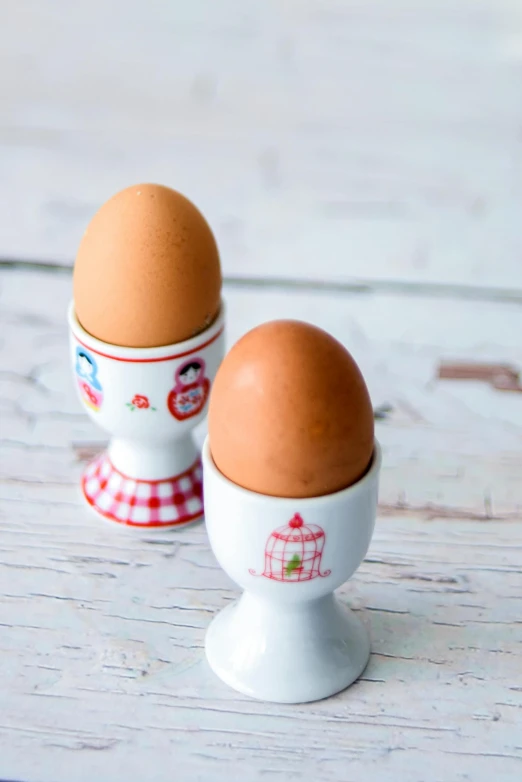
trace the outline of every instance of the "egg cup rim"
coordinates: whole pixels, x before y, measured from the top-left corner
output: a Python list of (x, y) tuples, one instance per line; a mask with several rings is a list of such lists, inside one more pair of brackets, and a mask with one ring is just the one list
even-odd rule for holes
[[(103, 341), (87, 332), (80, 323), (76, 314), (74, 300), (70, 301), (67, 312), (69, 328), (79, 342), (99, 354), (108, 358), (140, 359), (152, 359), (179, 358), (201, 349), (218, 338), (224, 329), (225, 315), (225, 303), (221, 298), (219, 311), (213, 322), (205, 329), (189, 339), (165, 345), (152, 347), (129, 347)], [(171, 352), (176, 354), (170, 356)]]
[(374, 437), (374, 446), (370, 466), (364, 475), (356, 482), (342, 489), (327, 494), (310, 497), (279, 497), (258, 492), (243, 487), (226, 477), (218, 468), (213, 459), (210, 447), (210, 439), (208, 433), (203, 444), (201, 455), (204, 469), (209, 469), (216, 479), (246, 498), (261, 500), (269, 504), (285, 504), (292, 508), (297, 502), (303, 510), (325, 503), (339, 501), (350, 498), (366, 490), (369, 485), (378, 479), (382, 463), (382, 450), (378, 440)]

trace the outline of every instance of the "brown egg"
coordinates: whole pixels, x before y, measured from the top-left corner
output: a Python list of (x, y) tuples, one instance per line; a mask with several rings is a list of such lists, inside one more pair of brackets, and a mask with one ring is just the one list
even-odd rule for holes
[(371, 461), (374, 443), (373, 411), (367, 387), (358, 366), (345, 348), (325, 331), (304, 322), (281, 320), (263, 324), (248, 333), (238, 341), (225, 358), (215, 378), (209, 405), (209, 439), (212, 456), (217, 468), (230, 480), (247, 489), (267, 495), (298, 498), (325, 495), (347, 487), (363, 476)]
[(174, 190), (156, 184), (143, 184), (127, 188), (109, 199), (93, 217), (80, 244), (74, 270), (74, 298), (77, 317), (84, 329), (92, 335), (106, 342), (127, 347), (155, 347), (183, 341), (205, 329), (215, 318), (220, 308), (221, 278), (219, 255), (214, 236), (204, 217), (188, 199)]

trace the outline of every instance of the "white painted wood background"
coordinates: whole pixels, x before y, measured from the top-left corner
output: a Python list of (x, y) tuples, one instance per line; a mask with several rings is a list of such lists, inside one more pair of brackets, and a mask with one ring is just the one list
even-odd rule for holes
[(323, 279), (452, 283), (522, 290), (522, 238), (519, 226), (522, 209), (522, 6), (519, 0), (266, 0), (169, 0), (74, 0), (21, 0), (2, 4), (0, 23), (0, 175), (2, 255), (71, 262), (87, 220), (104, 200), (121, 187), (142, 179), (169, 183), (190, 195), (210, 218), (222, 247), (225, 271), (242, 276), (275, 275)]
[[(501, 393), (479, 383), (435, 380), (440, 359), (499, 361), (522, 369), (522, 6), (515, 0), (410, 1), (176, 2), (18, 0), (0, 5), (0, 259), (17, 262), (0, 270), (0, 711), (0, 778), (30, 782), (279, 780), (326, 782), (430, 782), (519, 780), (522, 770), (522, 394)], [(229, 345), (253, 325), (278, 315), (306, 318), (330, 330), (352, 350), (366, 375), (375, 405), (390, 404), (392, 412), (376, 428), (385, 451), (379, 517), (368, 559), (341, 593), (371, 627), (374, 655), (360, 683), (331, 700), (304, 706), (277, 706), (250, 701), (226, 688), (210, 673), (203, 656), (204, 632), (214, 613), (238, 593), (212, 557), (203, 525), (153, 537), (126, 534), (94, 521), (81, 504), (77, 481), (86, 458), (101, 445), (101, 434), (79, 409), (69, 374), (65, 309), (72, 286), (68, 266), (89, 216), (112, 191), (138, 180), (159, 180), (185, 191), (200, 205), (217, 231), (225, 271)]]

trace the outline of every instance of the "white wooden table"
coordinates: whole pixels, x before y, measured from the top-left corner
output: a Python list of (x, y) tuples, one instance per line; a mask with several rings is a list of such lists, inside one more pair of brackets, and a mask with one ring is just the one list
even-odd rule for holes
[[(319, 782), (428, 782), (520, 780), (522, 771), (522, 394), (497, 391), (483, 383), (436, 379), (440, 360), (502, 362), (522, 370), (522, 163), (522, 13), (516, 0), (431, 0), (427, 3), (313, 0), (285, 4), (226, 2), (163, 3), (19, 1), (3, 8), (0, 48), (2, 71), (0, 125), (0, 524), (0, 777), (24, 782), (296, 780)], [(278, 706), (252, 701), (226, 688), (207, 668), (202, 647), (210, 618), (238, 592), (215, 562), (202, 524), (157, 536), (130, 534), (96, 522), (81, 504), (77, 482), (85, 461), (102, 446), (101, 435), (76, 402), (68, 364), (65, 310), (71, 291), (70, 263), (85, 223), (99, 203), (120, 186), (146, 179), (172, 184), (195, 198), (216, 228), (225, 268), (229, 345), (256, 323), (278, 316), (305, 318), (326, 328), (348, 345), (365, 373), (375, 406), (388, 404), (392, 411), (376, 425), (384, 456), (378, 523), (368, 558), (341, 594), (371, 628), (374, 656), (359, 683), (333, 699), (303, 706)]]

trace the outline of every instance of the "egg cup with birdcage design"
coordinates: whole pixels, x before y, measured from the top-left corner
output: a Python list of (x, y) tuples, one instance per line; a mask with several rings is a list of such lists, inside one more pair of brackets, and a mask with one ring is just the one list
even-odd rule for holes
[(227, 479), (213, 463), (208, 437), (202, 452), (205, 498), (205, 518), (211, 546), (218, 561), (230, 577), (245, 590), (240, 599), (220, 612), (211, 623), (206, 635), (206, 655), (211, 668), (226, 683), (240, 692), (266, 701), (294, 703), (318, 700), (343, 690), (359, 677), (368, 662), (370, 651), (369, 635), (360, 619), (334, 596), (334, 590), (351, 577), (366, 555), (373, 532), (376, 513), (381, 454), (376, 442), (371, 466), (361, 480), (346, 489), (320, 497), (296, 499), (272, 497), (247, 490)]

